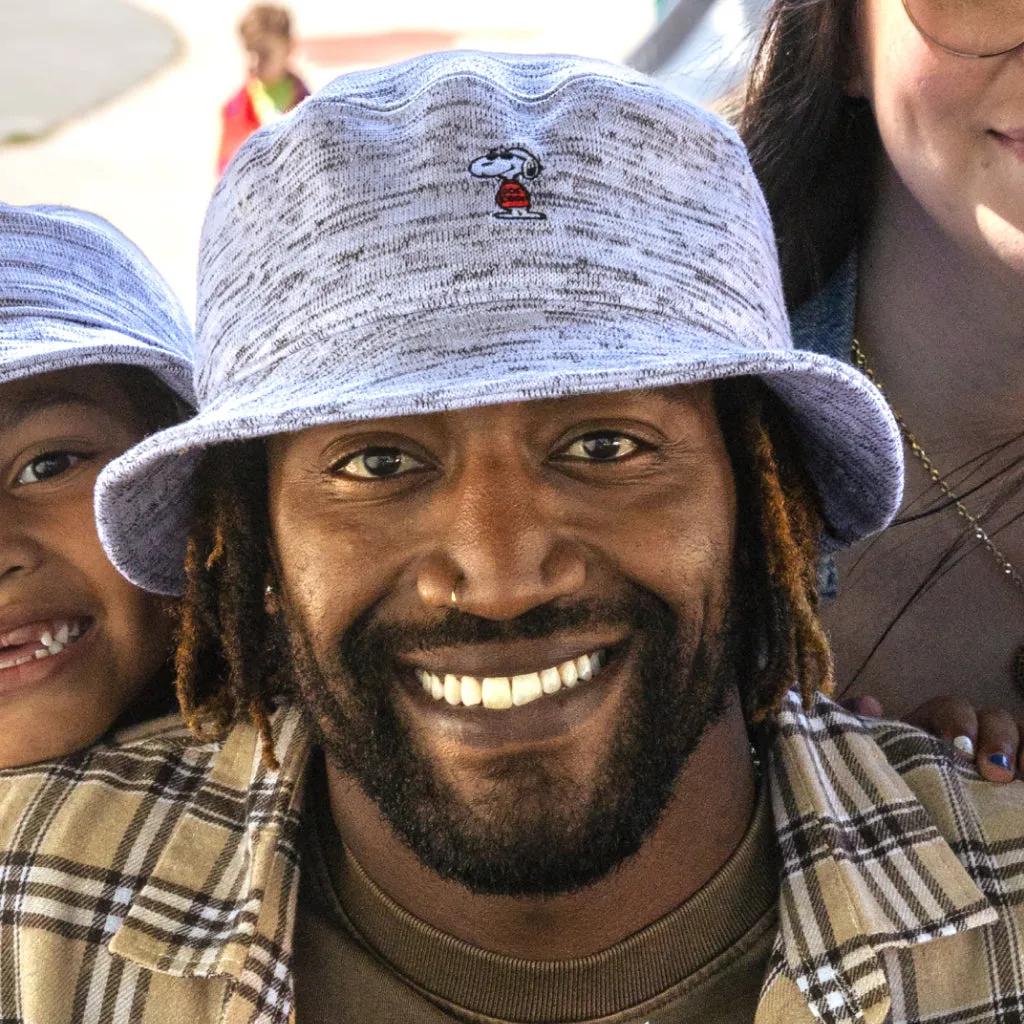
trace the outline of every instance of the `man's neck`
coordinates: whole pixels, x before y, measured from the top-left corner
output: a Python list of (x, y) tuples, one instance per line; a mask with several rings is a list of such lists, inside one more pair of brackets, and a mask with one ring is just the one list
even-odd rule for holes
[(332, 814), (343, 841), (373, 881), (399, 905), (428, 924), (477, 947), (504, 955), (541, 961), (582, 957), (606, 949), (676, 908), (707, 883), (739, 845), (753, 814), (756, 783), (746, 726), (735, 700), (726, 715), (706, 732), (677, 781), (673, 797), (660, 822), (641, 850), (606, 878), (578, 892), (563, 896), (514, 898), (476, 895), (457, 883), (444, 880), (424, 866), (399, 839), (358, 787), (328, 763), (327, 774)]
[(947, 463), (968, 458), (1020, 433), (1024, 406), (1024, 280), (984, 253), (969, 251), (948, 236), (910, 194), (889, 165), (885, 164), (874, 212), (861, 244), (856, 335), (895, 407), (901, 411), (926, 448)]

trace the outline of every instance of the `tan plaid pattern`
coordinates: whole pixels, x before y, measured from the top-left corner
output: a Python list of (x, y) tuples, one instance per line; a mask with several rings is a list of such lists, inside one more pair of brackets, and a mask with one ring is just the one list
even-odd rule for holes
[[(240, 725), (222, 745), (198, 742), (174, 718), (145, 726), (60, 762), (0, 773), (0, 1023), (282, 1024), (293, 1020), (290, 947), (298, 880), (296, 835), (310, 741), (297, 713), (284, 710), (274, 722), (281, 772), (266, 773), (254, 729)], [(782, 859), (780, 928), (756, 1018), (757, 1024), (924, 1022), (931, 1024), (1024, 1023), (1024, 782), (1001, 788), (982, 782), (971, 767), (951, 757), (940, 743), (902, 724), (862, 721), (823, 699), (807, 714), (794, 696), (783, 710), (769, 748), (767, 770)]]

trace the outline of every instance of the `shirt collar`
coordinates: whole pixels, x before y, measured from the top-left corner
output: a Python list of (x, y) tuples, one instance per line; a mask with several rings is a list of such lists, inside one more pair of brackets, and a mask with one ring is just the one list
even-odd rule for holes
[[(899, 747), (898, 760), (904, 765), (909, 758), (937, 770), (939, 783), (928, 801), (952, 805), (960, 791), (954, 764), (935, 739), (898, 723), (876, 723), (854, 716), (820, 695), (807, 711), (796, 694), (790, 692), (782, 707), (768, 755), (768, 775), (781, 858), (780, 939), (785, 966), (817, 1017), (828, 1022), (885, 1020), (891, 999), (880, 954), (887, 949), (911, 947), (995, 922), (997, 913), (957, 857), (936, 824), (935, 806), (926, 808), (891, 762), (897, 759), (879, 745), (883, 740)], [(956, 822), (955, 813), (943, 819)]]
[[(110, 951), (151, 970), (179, 976), (242, 978), (254, 960), (286, 965), (298, 878), (296, 843), (303, 780), (311, 746), (311, 736), (298, 711), (282, 710), (273, 717), (275, 752), (281, 768), (269, 772), (262, 762), (259, 732), (249, 724), (236, 726), (223, 743), (200, 786), (184, 804), (152, 870), (131, 899), (126, 916), (110, 942)], [(291, 982), (280, 978), (282, 992)]]
[[(998, 916), (956, 855), (930, 813), (878, 745), (884, 740), (900, 744), (901, 756), (925, 759), (947, 776), (942, 793), (956, 792), (955, 769), (932, 738), (896, 723), (872, 723), (850, 714), (820, 695), (808, 711), (791, 692), (777, 716), (767, 758), (767, 775), (780, 854), (779, 947), (784, 965), (818, 1018), (830, 1022), (885, 1020), (890, 1001), (880, 954), (887, 949), (909, 947), (993, 923)], [(236, 726), (220, 749), (204, 781), (182, 809), (150, 875), (129, 900), (128, 913), (110, 943), (110, 951), (152, 970), (180, 976), (243, 978), (247, 970), (279, 971), (282, 990), (290, 984), (287, 968), (298, 878), (297, 830), (311, 737), (298, 712), (285, 710), (272, 722), (280, 771), (269, 773), (262, 763), (259, 734), (251, 725)]]

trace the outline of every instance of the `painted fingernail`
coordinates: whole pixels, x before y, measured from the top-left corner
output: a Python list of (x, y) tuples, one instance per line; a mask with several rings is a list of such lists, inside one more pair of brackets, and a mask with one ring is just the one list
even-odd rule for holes
[(975, 752), (974, 744), (969, 736), (962, 734), (955, 737), (952, 741), (952, 746), (959, 752), (969, 759), (973, 759)]
[(988, 759), (990, 763), (1009, 772), (1011, 769), (1011, 762), (1009, 757), (1006, 754), (1000, 753), (990, 755)]

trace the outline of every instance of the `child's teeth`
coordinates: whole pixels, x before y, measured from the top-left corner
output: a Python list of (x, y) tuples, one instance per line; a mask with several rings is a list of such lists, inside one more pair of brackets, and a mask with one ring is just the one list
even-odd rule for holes
[(78, 638), (81, 633), (81, 628), (80, 624), (76, 621), (71, 625), (70, 630), (70, 638)]
[(48, 648), (52, 645), (54, 640), (53, 633), (49, 630), (44, 630), (40, 637), (40, 642), (43, 646)]
[(48, 653), (51, 655), (59, 654), (64, 648), (64, 644), (54, 640), (47, 648)]
[(524, 675), (517, 675), (511, 679), (511, 701), (516, 706), (521, 706), (531, 702), (541, 697), (543, 693), (539, 673), (533, 673)]
[(66, 645), (70, 638), (70, 628), (67, 623), (63, 623), (56, 632), (55, 637), (56, 641), (62, 645)]
[(508, 677), (489, 677), (482, 680), (482, 703), (485, 708), (496, 709), (506, 709), (512, 707), (512, 695), (510, 683)]

